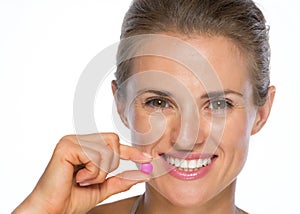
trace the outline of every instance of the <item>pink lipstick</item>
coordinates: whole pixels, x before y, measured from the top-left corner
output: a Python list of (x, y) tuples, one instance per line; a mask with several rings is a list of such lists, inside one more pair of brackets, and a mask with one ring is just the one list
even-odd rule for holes
[(165, 153), (160, 155), (160, 157), (162, 157), (165, 168), (166, 168), (170, 175), (178, 179), (183, 180), (192, 180), (199, 179), (203, 177), (209, 172), (212, 167), (217, 156), (212, 154), (207, 154), (187, 153), (177, 152), (175, 153)]

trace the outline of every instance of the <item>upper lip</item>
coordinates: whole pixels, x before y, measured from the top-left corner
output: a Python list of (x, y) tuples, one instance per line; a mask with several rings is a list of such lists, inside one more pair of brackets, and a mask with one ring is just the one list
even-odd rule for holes
[(213, 154), (205, 153), (189, 152), (184, 152), (176, 151), (174, 152), (161, 153), (159, 154), (160, 156), (165, 155), (170, 156), (176, 158), (188, 160), (197, 159), (204, 159), (208, 158), (217, 157), (217, 155)]

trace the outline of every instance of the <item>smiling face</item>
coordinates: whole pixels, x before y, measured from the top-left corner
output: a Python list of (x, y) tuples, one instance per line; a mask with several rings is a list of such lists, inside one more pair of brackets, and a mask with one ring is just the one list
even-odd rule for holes
[[(223, 37), (200, 37), (186, 38), (179, 35), (175, 36), (183, 40), (196, 49), (207, 59), (214, 71), (222, 87), (214, 90), (209, 89), (208, 84), (204, 84), (189, 70), (181, 64), (173, 60), (157, 56), (144, 56), (136, 58), (133, 62), (132, 74), (140, 74), (146, 71), (159, 71), (177, 81), (188, 93), (193, 102), (185, 98), (187, 97), (179, 87), (173, 87), (163, 78), (155, 80), (162, 85), (163, 90), (146, 88), (138, 93), (130, 109), (130, 114), (126, 115), (127, 126), (131, 128), (133, 137), (133, 143), (136, 144), (135, 133), (151, 133), (150, 117), (155, 118), (155, 114), (160, 115), (152, 125), (159, 124), (159, 120), (163, 120), (164, 127), (163, 131), (155, 141), (137, 146), (154, 157), (153, 163), (154, 167), (153, 178), (148, 184), (147, 191), (156, 196), (161, 195), (172, 204), (182, 207), (199, 207), (223, 192), (234, 192), (234, 185), (231, 185), (234, 181), (244, 165), (247, 156), (249, 137), (260, 129), (259, 125), (267, 116), (260, 117), (259, 108), (253, 104), (253, 93), (247, 69), (246, 59), (231, 41)], [(197, 113), (188, 108), (195, 104)], [(142, 85), (147, 83), (147, 78), (143, 81), (137, 81)], [(172, 51), (180, 53), (181, 50), (174, 47)], [(184, 114), (193, 116), (182, 120)], [(186, 132), (188, 136), (183, 137)]]

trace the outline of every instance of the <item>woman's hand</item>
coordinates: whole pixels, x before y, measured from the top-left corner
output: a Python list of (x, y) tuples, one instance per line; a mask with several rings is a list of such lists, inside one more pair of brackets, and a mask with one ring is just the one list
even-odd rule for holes
[(118, 167), (120, 159), (130, 160), (139, 163), (147, 162), (151, 161), (151, 157), (132, 147), (119, 144), (119, 139), (117, 135), (113, 133), (101, 133), (103, 134), (77, 135), (71, 135), (63, 137), (57, 145), (55, 149), (52, 157), (45, 171), (33, 191), (16, 209), (13, 213), (85, 213), (102, 201), (112, 195), (127, 190), (137, 183), (148, 180), (149, 176), (137, 170), (125, 171), (115, 176), (107, 178), (107, 174)]

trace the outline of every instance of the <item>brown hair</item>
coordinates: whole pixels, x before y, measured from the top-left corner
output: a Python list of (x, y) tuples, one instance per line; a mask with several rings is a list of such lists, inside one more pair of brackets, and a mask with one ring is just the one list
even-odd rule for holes
[[(265, 19), (262, 13), (252, 0), (134, 0), (124, 18), (121, 35), (121, 39), (127, 38), (135, 35), (148, 34), (167, 32), (172, 32), (184, 34), (199, 34), (211, 36), (223, 36), (231, 39), (248, 58), (248, 62), (251, 80), (253, 85), (254, 99), (255, 104), (260, 106), (265, 103), (270, 82), (269, 74), (270, 52), (268, 33), (269, 29), (266, 25)], [(117, 65), (116, 77), (116, 81), (118, 85), (130, 76), (130, 62), (122, 62)], [(123, 51), (121, 45), (119, 47), (119, 53)]]

